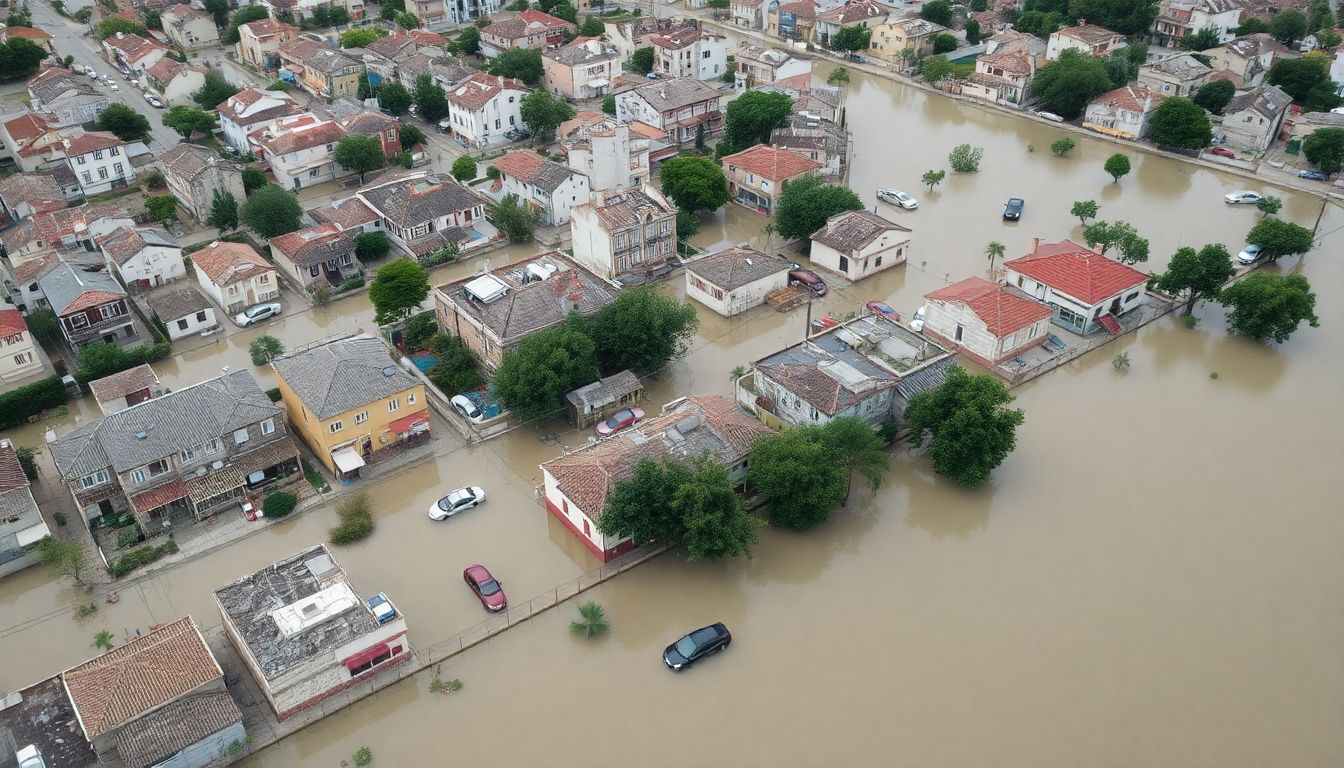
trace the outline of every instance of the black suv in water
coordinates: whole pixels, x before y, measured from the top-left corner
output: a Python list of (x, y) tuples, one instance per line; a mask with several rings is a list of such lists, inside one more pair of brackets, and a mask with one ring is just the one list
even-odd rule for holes
[(674, 671), (678, 671), (711, 654), (726, 649), (731, 642), (731, 634), (723, 623), (716, 623), (693, 631), (667, 647), (664, 653), (664, 663)]

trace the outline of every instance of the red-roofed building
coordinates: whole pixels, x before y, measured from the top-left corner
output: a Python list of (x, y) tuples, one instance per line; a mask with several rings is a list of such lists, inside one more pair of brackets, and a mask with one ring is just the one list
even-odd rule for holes
[(238, 27), (239, 41), (236, 47), (239, 58), (262, 71), (273, 72), (278, 69), (281, 63), (278, 51), (280, 44), (299, 35), (300, 31), (297, 27), (269, 18), (244, 24)]
[(925, 295), (926, 305), (923, 332), (950, 348), (954, 349), (984, 365), (992, 367), (1046, 341), (1048, 324), (1054, 313), (1049, 306), (1033, 299), (1014, 287), (993, 283), (978, 277), (971, 277)]
[(508, 140), (506, 134), (514, 133), (523, 126), (520, 108), (522, 99), (529, 91), (520, 80), (478, 73), (458, 83), (446, 93), (450, 111), (446, 120), (454, 137), (470, 146), (479, 148)]
[(105, 39), (102, 44), (108, 55), (117, 63), (137, 72), (142, 73), (165, 57), (169, 50), (168, 47), (154, 40), (137, 35), (119, 32)]
[(16, 163), (23, 172), (32, 171), (64, 156), (64, 147), (61, 136), (53, 122), (43, 115), (31, 112), (25, 112), (0, 124), (0, 140), (4, 145), (7, 154), (14, 157)]
[(315, 120), (311, 114), (302, 114), (293, 118), (277, 120), (274, 126), (265, 130), (259, 142), (262, 157), (266, 160), (279, 185), (287, 189), (298, 189), (304, 186), (311, 186), (354, 174), (335, 163), (334, 156), (337, 143), (346, 133), (336, 122)]
[(22, 313), (17, 309), (7, 306), (0, 309), (0, 381), (9, 384), (43, 371), (45, 367), (45, 358), (36, 348), (33, 337), (29, 331)]
[(1132, 83), (1101, 95), (1087, 105), (1082, 127), (1108, 135), (1131, 139), (1141, 139), (1147, 135), (1150, 116), (1166, 97), (1142, 84)]
[(790, 150), (766, 145), (755, 145), (743, 151), (723, 157), (721, 161), (728, 182), (730, 195), (737, 203), (768, 216), (774, 209), (785, 182), (819, 170), (822, 165)]
[(727, 39), (721, 34), (697, 25), (678, 28), (652, 38), (654, 53), (654, 71), (662, 76), (674, 78), (689, 77), (707, 81), (719, 81), (727, 68)]
[(94, 131), (79, 134), (64, 140), (65, 162), (75, 176), (84, 195), (88, 197), (126, 186), (135, 180), (135, 171), (125, 150), (127, 143), (110, 132)]
[(513, 18), (493, 23), (481, 30), (481, 54), (488, 58), (494, 58), (505, 50), (526, 48), (531, 49), (542, 49), (563, 44), (566, 31), (575, 28), (573, 24), (538, 10), (531, 9), (520, 12)]
[(51, 53), (55, 52), (50, 34), (40, 29), (30, 27), (14, 26), (0, 28), (0, 43), (7, 42), (12, 39), (22, 38), (30, 41)]
[(531, 150), (517, 150), (504, 154), (493, 165), (499, 171), (503, 194), (514, 194), (526, 205), (539, 211), (543, 223), (549, 226), (564, 224), (570, 220), (572, 209), (589, 201), (591, 195), (588, 177), (574, 171), (567, 166), (550, 160)]
[(1085, 335), (1104, 328), (1112, 334), (1120, 330), (1115, 318), (1140, 306), (1145, 302), (1148, 275), (1104, 256), (1086, 247), (1067, 240), (1054, 243), (1041, 243), (1037, 239), (1028, 255), (1005, 262), (1005, 282), (1051, 307), (1054, 312), (1053, 322), (1073, 332)]

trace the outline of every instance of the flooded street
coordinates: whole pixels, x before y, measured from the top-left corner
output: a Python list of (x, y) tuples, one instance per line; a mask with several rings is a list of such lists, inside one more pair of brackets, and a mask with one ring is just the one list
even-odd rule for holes
[[(1344, 671), (1339, 649), (1344, 636), (1344, 525), (1335, 498), (1343, 346), (1344, 212), (1330, 207), (1320, 223), (1321, 248), (1267, 269), (1306, 274), (1319, 296), (1320, 329), (1301, 328), (1288, 344), (1270, 347), (1227, 335), (1219, 306), (1204, 306), (1194, 330), (1170, 316), (1015, 391), (1027, 415), (1016, 450), (983, 488), (968, 492), (933, 474), (926, 460), (901, 449), (879, 493), (861, 490), (820, 529), (802, 535), (764, 529), (753, 560), (722, 564), (686, 563), (665, 555), (588, 593), (605, 606), (614, 630), (588, 643), (569, 635), (572, 601), (448, 661), (442, 672), (466, 685), (449, 697), (429, 693), (427, 674), (390, 688), (247, 760), (249, 768), (333, 768), (367, 744), (379, 766), (607, 764), (615, 754), (634, 764), (1040, 766), (1115, 765), (1193, 767), (1277, 765), (1328, 768), (1344, 764)], [(1148, 271), (1160, 272), (1174, 249), (1220, 241), (1235, 253), (1260, 213), (1222, 203), (1225, 192), (1260, 185), (1130, 150), (1134, 171), (1115, 185), (1101, 165), (1117, 146), (1086, 138), (1064, 159), (1047, 149), (1063, 133), (854, 73), (845, 106), (857, 149), (850, 185), (868, 204), (914, 230), (911, 261), (856, 285), (838, 285), (812, 312), (844, 315), (880, 298), (908, 317), (931, 289), (987, 270), (985, 243), (1001, 241), (1012, 259), (1042, 240), (1082, 237), (1069, 208), (1075, 200), (1097, 199), (1102, 219), (1130, 221), (1152, 244)], [(437, 423), (436, 459), (369, 486), (379, 529), (369, 540), (336, 553), (359, 591), (386, 591), (406, 614), (413, 644), (432, 644), (485, 618), (458, 578), (464, 563), (486, 561), (518, 601), (596, 567), (596, 560), (537, 503), (538, 464), (586, 438), (555, 421), (471, 446)], [(25, 663), (0, 666), (0, 689), (11, 690), (84, 660), (96, 630), (125, 633), (189, 613), (206, 628), (220, 623), (210, 590), (324, 538), (336, 515), (324, 507), (122, 589), (122, 601), (79, 623), (71, 611), (83, 595), (34, 568), (0, 582), (0, 651)], [(699, 307), (701, 324), (690, 354), (650, 383), (651, 409), (681, 394), (731, 393), (730, 370), (803, 338), (806, 310), (720, 318)], [(359, 295), (239, 333), (155, 366), (165, 384), (177, 389), (230, 367), (254, 370), (265, 388), (273, 378), (247, 361), (247, 343), (266, 332), (294, 347), (343, 331), (374, 328), (367, 298)], [(735, 634), (731, 650), (678, 676), (659, 661), (663, 646), (691, 628), (724, 620)], [(758, 238), (766, 220), (732, 205), (703, 221), (697, 246)], [(444, 523), (430, 524), (424, 511), (446, 488), (484, 484), (492, 496), (484, 506)], [(918, 180), (963, 141), (986, 149), (980, 174), (952, 175), (931, 194)], [(1322, 207), (1312, 196), (1269, 190), (1284, 199), (1283, 217), (1311, 227)], [(877, 187), (896, 187), (920, 198), (917, 212), (875, 203)], [(1027, 200), (1021, 223), (1001, 222), (1002, 202), (1012, 195)], [(435, 271), (436, 285), (478, 269), (474, 260)], [(97, 414), (96, 405), (79, 403), (57, 431)], [(21, 446), (41, 443), (41, 425), (9, 433)], [(1109, 365), (1120, 350), (1132, 361), (1126, 373)], [(529, 251), (490, 253), (498, 265)], [(682, 296), (680, 277), (659, 289)]]

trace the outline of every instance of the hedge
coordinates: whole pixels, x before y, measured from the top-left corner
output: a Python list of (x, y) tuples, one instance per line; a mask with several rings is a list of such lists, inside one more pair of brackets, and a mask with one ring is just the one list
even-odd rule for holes
[(293, 494), (281, 491), (277, 491), (267, 495), (263, 503), (263, 516), (272, 519), (281, 518), (291, 513), (297, 504), (297, 497)]
[(178, 546), (174, 540), (170, 539), (161, 545), (141, 547), (123, 556), (114, 562), (109, 568), (109, 572), (114, 578), (119, 578), (128, 574), (138, 568), (149, 564), (169, 554), (178, 552)]
[(275, 387), (265, 391), (265, 393), (272, 402), (278, 402), (283, 398), (279, 387)]
[[(108, 353), (114, 360), (108, 366), (95, 370), (89, 370), (82, 366), (83, 353), (81, 351), (81, 366), (75, 371), (74, 375), (81, 385), (86, 385), (91, 381), (118, 373), (140, 365), (153, 362), (167, 358), (171, 352), (170, 344), (166, 341), (160, 341), (150, 344), (144, 344), (129, 348), (116, 348), (120, 354)], [(103, 341), (98, 343), (110, 346), (116, 347)]]
[(31, 384), (0, 394), (0, 430), (26, 423), (30, 417), (39, 414), (44, 410), (66, 404), (67, 394), (59, 376), (52, 376)]

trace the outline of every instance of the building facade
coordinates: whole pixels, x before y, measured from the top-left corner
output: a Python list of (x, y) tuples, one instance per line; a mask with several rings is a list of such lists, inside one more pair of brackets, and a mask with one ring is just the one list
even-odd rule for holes
[(325, 287), (329, 290), (339, 289), (347, 280), (360, 277), (362, 269), (355, 257), (355, 235), (333, 224), (323, 224), (316, 227), (306, 228), (270, 239), (272, 259), (285, 277), (293, 281), (309, 292)]
[(125, 152), (127, 142), (108, 132), (87, 132), (63, 140), (66, 164), (75, 175), (82, 191), (86, 197), (124, 187), (134, 182), (136, 173)]
[(615, 193), (597, 193), (589, 203), (573, 209), (570, 227), (574, 261), (607, 280), (638, 281), (668, 269), (668, 262), (675, 257), (675, 226), (676, 208), (654, 188), (646, 186)]
[(1141, 139), (1147, 135), (1151, 113), (1161, 104), (1165, 97), (1140, 84), (1130, 84), (1099, 96), (1087, 106), (1082, 127), (1105, 134), (1130, 139)]
[(1084, 336), (1104, 329), (1112, 334), (1119, 333), (1118, 317), (1139, 307), (1146, 302), (1146, 287), (1149, 276), (1133, 268), (1110, 259), (1086, 247), (1068, 240), (1055, 243), (1040, 243), (1037, 239), (1028, 255), (1005, 262), (1005, 283), (1048, 305), (1053, 311), (1052, 323)]
[(191, 51), (219, 44), (219, 36), (212, 15), (186, 4), (170, 5), (160, 15), (163, 33), (182, 51)]
[(1045, 342), (1053, 312), (1049, 306), (1033, 299), (1014, 287), (993, 283), (978, 277), (972, 277), (926, 294), (924, 325), (921, 331), (949, 349), (953, 349), (987, 367), (991, 368)]
[[(32, 494), (30, 483), (18, 458), (15, 447), (9, 439), (0, 437), (0, 524), (0, 576), (5, 576), (38, 563), (39, 557), (35, 547), (50, 531)], [(4, 312), (17, 312), (17, 310), (0, 310), (0, 323), (6, 322)], [(0, 352), (9, 355), (9, 348)]]
[(186, 273), (181, 246), (166, 231), (148, 227), (121, 227), (97, 239), (99, 246), (110, 269), (114, 269), (124, 285), (144, 290), (184, 278)]
[(251, 305), (275, 300), (280, 297), (279, 280), (275, 268), (247, 244), (216, 241), (192, 253), (193, 269), (202, 291), (228, 314), (232, 315)]
[(686, 296), (725, 317), (733, 317), (764, 303), (769, 293), (787, 287), (791, 264), (784, 259), (763, 253), (749, 246), (738, 246), (697, 259), (686, 265)]
[(823, 227), (811, 235), (811, 259), (815, 265), (855, 281), (887, 269), (904, 264), (909, 256), (911, 235), (910, 229), (869, 211), (847, 211), (832, 216)]
[(241, 167), (224, 159), (218, 153), (207, 148), (183, 142), (175, 146), (160, 156), (160, 162), (169, 190), (178, 200), (178, 204), (200, 223), (204, 224), (209, 219), (216, 196), (230, 195), (239, 206), (246, 201)]
[(723, 117), (720, 93), (697, 79), (684, 78), (655, 82), (616, 95), (617, 119), (622, 122), (639, 121), (663, 130), (674, 144), (685, 145), (694, 143), (702, 125), (706, 139), (718, 136), (723, 130)]
[(448, 121), (452, 135), (472, 147), (480, 148), (506, 141), (508, 133), (518, 131), (523, 125), (521, 114), (521, 100), (529, 91), (521, 81), (479, 73), (464, 80), (446, 93), (450, 109)]
[(35, 342), (19, 309), (5, 307), (0, 309), (0, 382), (10, 384), (43, 373), (46, 367), (46, 361)]
[(590, 191), (610, 192), (639, 187), (650, 178), (650, 139), (631, 131), (630, 126), (598, 112), (585, 111), (578, 114), (575, 119), (561, 125), (558, 134), (569, 167), (587, 178)]
[(786, 149), (768, 145), (758, 144), (740, 152), (722, 157), (721, 163), (728, 185), (730, 197), (739, 204), (758, 213), (769, 215), (774, 211), (785, 186), (789, 181), (815, 173), (821, 169), (821, 164)]
[(615, 46), (596, 38), (581, 38), (570, 44), (546, 52), (542, 58), (545, 88), (554, 95), (575, 99), (589, 99), (601, 97), (609, 92), (616, 76), (620, 74), (620, 61)]
[(569, 223), (572, 209), (590, 200), (589, 178), (576, 172), (569, 167), (542, 157), (532, 150), (514, 150), (494, 161), (494, 167), (500, 171), (499, 179), (502, 184), (502, 195), (516, 195), (520, 202), (539, 212), (543, 224), (551, 226)]

